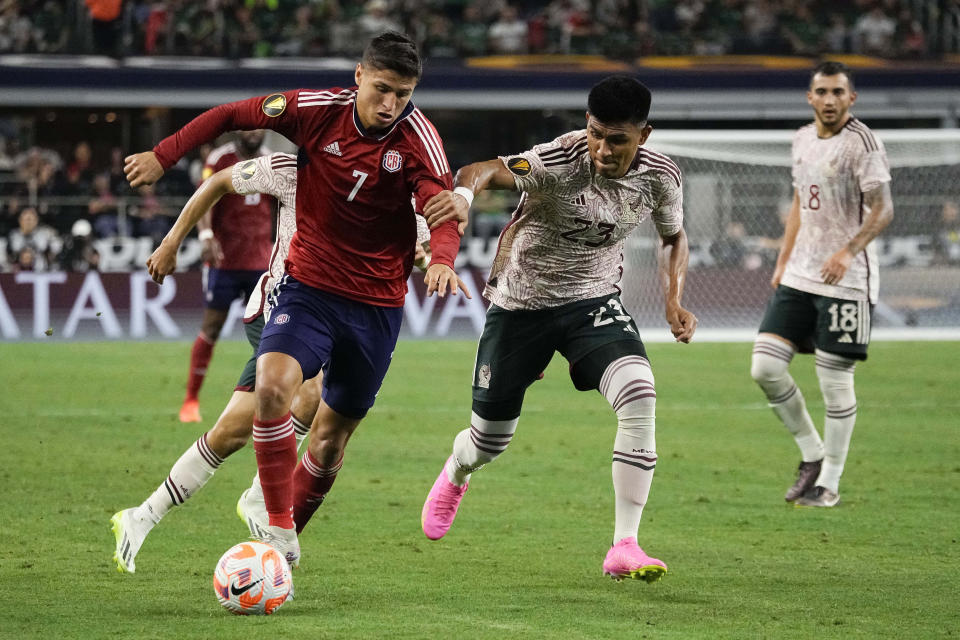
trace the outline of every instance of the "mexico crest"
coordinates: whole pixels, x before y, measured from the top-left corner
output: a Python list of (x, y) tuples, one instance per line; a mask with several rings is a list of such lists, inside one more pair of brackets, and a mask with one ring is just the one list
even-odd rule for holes
[(388, 150), (383, 156), (382, 165), (385, 170), (392, 173), (398, 171), (402, 166), (402, 157), (400, 153), (394, 150)]

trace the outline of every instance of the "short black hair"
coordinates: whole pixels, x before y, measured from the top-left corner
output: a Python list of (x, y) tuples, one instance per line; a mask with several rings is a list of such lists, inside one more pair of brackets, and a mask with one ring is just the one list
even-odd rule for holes
[(851, 70), (846, 64), (835, 61), (823, 61), (816, 66), (810, 73), (809, 84), (812, 84), (814, 78), (817, 74), (821, 74), (825, 76), (833, 76), (843, 74), (847, 77), (849, 86), (851, 91), (853, 90), (854, 82), (853, 74)]
[(390, 70), (405, 78), (416, 78), (419, 82), (422, 72), (422, 62), (415, 42), (404, 34), (394, 31), (386, 31), (373, 38), (363, 52), (362, 61), (362, 66), (383, 70)]
[(632, 77), (624, 75), (615, 75), (604, 79), (592, 87), (588, 97), (588, 111), (595, 118), (601, 122), (609, 124), (613, 123), (628, 122), (635, 124), (645, 124), (647, 120), (651, 103), (651, 92), (643, 83)]

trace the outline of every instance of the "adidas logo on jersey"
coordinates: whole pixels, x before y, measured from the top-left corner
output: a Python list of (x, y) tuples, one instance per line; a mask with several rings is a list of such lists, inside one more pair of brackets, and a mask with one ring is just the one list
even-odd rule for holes
[(335, 141), (324, 147), (324, 151), (332, 154), (337, 156), (341, 156), (343, 155), (339, 147), (338, 141)]
[(853, 341), (849, 333), (845, 333), (836, 341), (839, 343), (852, 343)]

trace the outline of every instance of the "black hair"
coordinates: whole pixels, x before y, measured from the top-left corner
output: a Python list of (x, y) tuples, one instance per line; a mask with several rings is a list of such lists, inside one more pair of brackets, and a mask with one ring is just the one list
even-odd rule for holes
[(417, 47), (413, 40), (401, 33), (394, 31), (386, 31), (373, 38), (363, 52), (362, 61), (362, 66), (376, 69), (393, 71), (405, 78), (416, 78), (419, 82), (422, 72), (422, 64)]
[(818, 74), (826, 76), (833, 76), (843, 74), (846, 76), (851, 91), (853, 90), (854, 82), (853, 74), (850, 68), (843, 63), (834, 61), (825, 61), (818, 64), (810, 73), (810, 84), (812, 84), (814, 77)]
[(624, 75), (614, 75), (606, 78), (592, 87), (588, 97), (588, 111), (595, 118), (601, 122), (608, 124), (626, 122), (641, 125), (645, 124), (648, 117), (651, 103), (651, 92), (644, 84), (632, 77)]

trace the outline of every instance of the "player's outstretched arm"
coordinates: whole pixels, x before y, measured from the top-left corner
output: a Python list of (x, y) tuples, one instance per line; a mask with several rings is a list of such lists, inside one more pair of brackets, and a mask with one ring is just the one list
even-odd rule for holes
[(798, 191), (795, 188), (792, 204), (785, 225), (785, 229), (781, 248), (780, 249), (774, 272), (771, 278), (771, 285), (775, 290), (779, 285), (781, 280), (787, 263), (792, 252), (800, 226), (800, 203)]
[(469, 164), (459, 170), (454, 179), (455, 190), (439, 192), (424, 206), (424, 215), (430, 228), (434, 229), (447, 220), (457, 219), (461, 236), (468, 221), (469, 208), (475, 195), (485, 189), (517, 189), (512, 175), (500, 159)]
[(893, 205), (889, 182), (885, 182), (874, 188), (863, 193), (864, 206), (869, 208), (870, 212), (864, 221), (859, 232), (848, 242), (846, 246), (835, 253), (825, 262), (821, 269), (821, 276), (826, 284), (838, 284), (844, 276), (854, 258), (889, 225), (893, 218)]
[(270, 128), (286, 136), (295, 144), (300, 144), (296, 103), (297, 91), (288, 91), (220, 105), (202, 113), (182, 128), (156, 145), (151, 152), (145, 152), (128, 156), (125, 161), (125, 174), (132, 187), (149, 184), (159, 179), (165, 170), (172, 166), (189, 151), (229, 131)]
[(698, 323), (696, 315), (682, 307), (681, 302), (687, 270), (689, 255), (688, 240), (683, 228), (677, 234), (667, 237), (662, 237), (658, 257), (659, 274), (664, 291), (666, 317), (672, 333), (677, 341), (687, 343), (692, 339)]
[(232, 167), (227, 167), (205, 180), (185, 205), (173, 226), (159, 246), (147, 260), (146, 265), (149, 273), (155, 282), (162, 284), (164, 277), (175, 271), (176, 265), (177, 251), (189, 232), (206, 213), (212, 207), (226, 194), (236, 193), (232, 183)]

